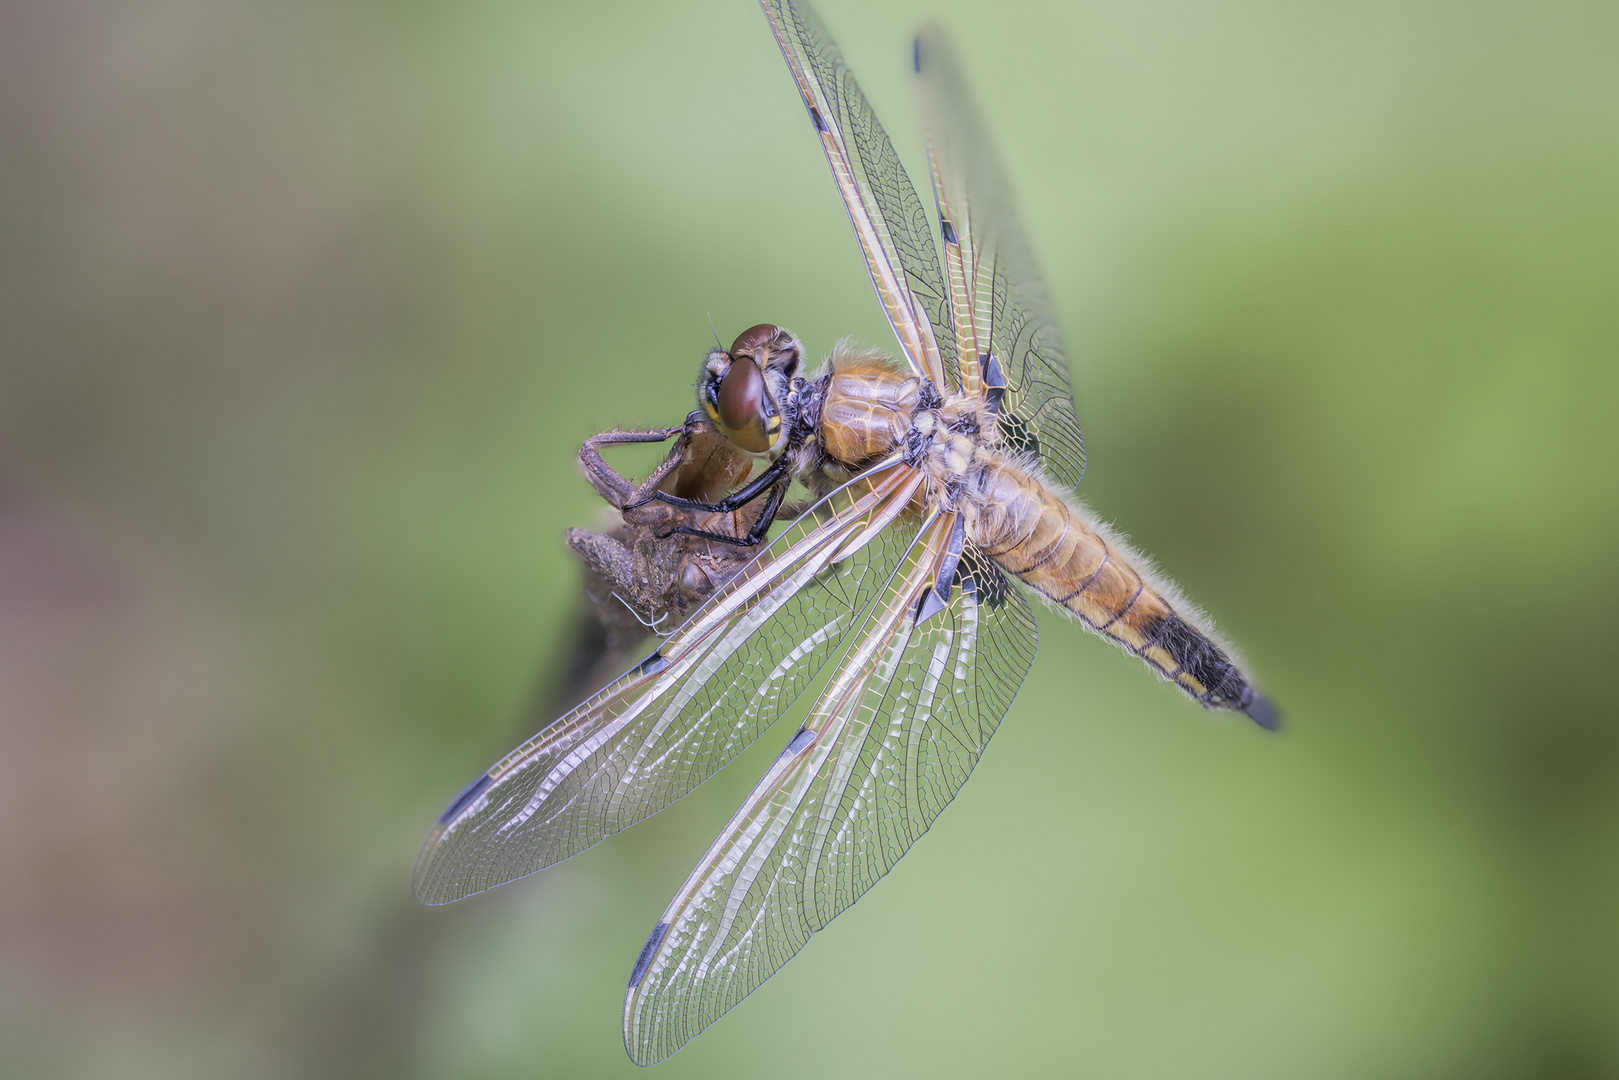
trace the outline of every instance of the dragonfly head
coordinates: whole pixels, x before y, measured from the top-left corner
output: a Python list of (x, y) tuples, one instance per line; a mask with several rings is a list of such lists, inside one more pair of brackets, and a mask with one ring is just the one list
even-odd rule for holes
[(790, 332), (770, 324), (759, 324), (741, 333), (729, 350), (712, 349), (706, 357), (698, 385), (699, 404), (707, 416), (734, 444), (752, 453), (766, 453), (780, 441), (783, 427), (782, 404), (802, 358), (802, 347)]

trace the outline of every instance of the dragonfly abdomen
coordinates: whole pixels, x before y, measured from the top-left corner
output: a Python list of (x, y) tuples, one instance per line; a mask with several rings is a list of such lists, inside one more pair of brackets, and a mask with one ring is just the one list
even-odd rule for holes
[(972, 476), (960, 499), (969, 537), (1004, 570), (1075, 616), (1086, 626), (1134, 654), (1207, 707), (1243, 711), (1265, 727), (1273, 726), (1277, 715), (1228, 653), (1169, 582), (1157, 579), (1144, 560), (1085, 511), (1051, 489), (1017, 459), (994, 450), (979, 449)]

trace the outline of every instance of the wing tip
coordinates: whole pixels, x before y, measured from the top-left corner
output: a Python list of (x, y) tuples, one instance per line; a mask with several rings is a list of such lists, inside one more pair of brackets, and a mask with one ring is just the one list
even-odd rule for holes
[(413, 895), (418, 904), (427, 907), (438, 907), (447, 905), (462, 897), (441, 897), (425, 893), (423, 889), (413, 888)]
[(429, 868), (431, 861), (431, 853), (443, 829), (435, 829), (429, 837), (411, 875), (411, 892), (414, 899), (423, 906), (434, 907), (446, 905), (462, 897), (453, 895), (444, 895), (443, 889), (429, 880), (434, 876)]

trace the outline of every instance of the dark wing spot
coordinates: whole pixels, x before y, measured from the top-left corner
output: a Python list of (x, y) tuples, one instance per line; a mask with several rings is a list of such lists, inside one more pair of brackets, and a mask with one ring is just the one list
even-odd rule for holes
[(936, 580), (936, 589), (946, 600), (955, 581), (958, 567), (965, 547), (965, 518), (958, 514), (955, 518)]
[(669, 661), (659, 651), (655, 651), (646, 658), (639, 666), (639, 672), (643, 675), (651, 676), (660, 672), (669, 666)]
[(985, 386), (1005, 390), (1008, 386), (997, 359), (992, 353), (984, 353), (979, 356), (980, 367), (983, 373), (983, 381)]
[(997, 609), (1005, 603), (1010, 584), (1002, 573), (976, 545), (968, 544), (963, 551), (959, 579), (963, 591), (974, 594), (978, 600), (993, 609)]
[(457, 815), (492, 783), (492, 777), (485, 773), (472, 782), (449, 806), (439, 819), (440, 824), (446, 823)]
[(965, 542), (965, 519), (957, 514), (934, 583), (919, 599), (914, 623), (919, 624), (947, 607), (958, 576), (958, 567), (962, 559)]
[(999, 424), (1003, 441), (1014, 452), (1031, 455), (1038, 455), (1040, 447), (1038, 437), (1026, 419), (1011, 412), (1002, 412), (999, 416)]
[(951, 245), (959, 245), (959, 241), (952, 224), (948, 219), (941, 219), (941, 230), (945, 243)]
[(806, 106), (808, 110), (812, 123), (817, 131), (823, 133), (828, 131), (828, 128), (817, 108), (806, 101)]
[(669, 929), (669, 924), (660, 921), (646, 942), (637, 959), (627, 987), (633, 990), (643, 978), (652, 959)]
[(986, 388), (985, 399), (992, 412), (998, 413), (1002, 412), (1004, 399), (1008, 388), (1004, 375), (995, 356), (989, 352), (979, 354), (978, 360), (983, 384)]
[(913, 623), (919, 625), (946, 608), (948, 602), (947, 597), (941, 597), (937, 588), (930, 587), (922, 593), (918, 601)]
[(818, 733), (806, 728), (801, 728), (784, 748), (778, 759), (779, 760), (795, 756), (800, 753), (816, 739)]

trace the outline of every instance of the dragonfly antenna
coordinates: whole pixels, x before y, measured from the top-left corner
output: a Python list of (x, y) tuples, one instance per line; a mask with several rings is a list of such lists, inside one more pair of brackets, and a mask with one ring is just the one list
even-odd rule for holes
[(708, 318), (709, 324), (717, 346), (720, 350), (724, 351), (724, 346), (718, 337), (717, 332), (714, 326), (711, 313), (709, 313)]

